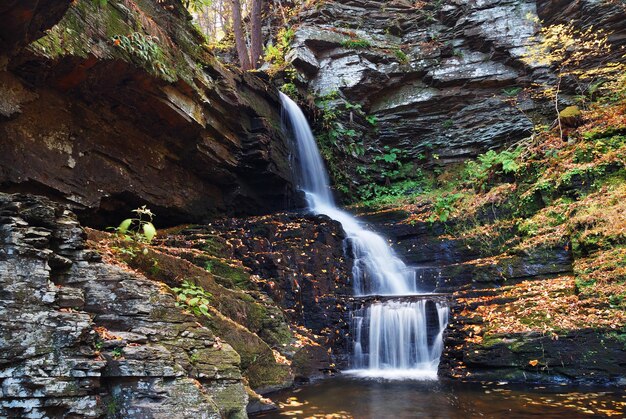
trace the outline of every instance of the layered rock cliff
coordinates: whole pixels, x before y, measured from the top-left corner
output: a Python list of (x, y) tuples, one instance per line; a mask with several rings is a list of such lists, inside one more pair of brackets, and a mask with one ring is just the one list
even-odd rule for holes
[[(252, 411), (269, 407), (252, 389), (265, 392), (323, 376), (336, 370), (336, 364), (346, 360), (347, 313), (339, 298), (349, 293), (349, 265), (343, 257), (343, 233), (336, 221), (286, 214), (241, 220), (225, 220), (213, 226), (177, 228), (152, 245), (89, 229), (83, 230), (71, 211), (46, 199), (29, 195), (0, 194), (0, 277), (3, 291), (0, 296), (0, 324), (2, 328), (0, 371), (0, 415), (11, 417), (197, 417), (244, 417), (247, 407)], [(190, 284), (207, 299), (207, 314), (197, 313), (176, 293)]]
[(258, 77), (221, 64), (207, 51), (204, 38), (189, 22), (190, 16), (179, 2), (125, 1), (56, 1), (43, 2), (11, 2), (0, 9), (0, 71), (0, 186), (3, 191), (41, 193), (70, 204), (92, 224), (108, 226), (119, 218), (108, 216), (146, 204), (161, 215), (161, 223), (188, 222), (226, 213), (241, 214), (262, 213), (287, 207), (293, 186), (287, 157), (288, 147), (280, 127), (279, 103), (274, 89)]
[(73, 214), (46, 199), (23, 195), (0, 194), (0, 280), (2, 284), (0, 319), (2, 333), (0, 367), (0, 415), (4, 417), (191, 417), (242, 417), (245, 413), (247, 396), (239, 367), (240, 357), (227, 343), (223, 343), (191, 314), (181, 312), (173, 295), (164, 291), (163, 285), (123, 268), (104, 263), (100, 255), (86, 247), (85, 235)]
[[(472, 158), (487, 150), (509, 145), (532, 134), (534, 123), (550, 124), (554, 119), (552, 106), (531, 93), (533, 86), (554, 82), (554, 74), (544, 66), (529, 65), (522, 60), (528, 46), (538, 42), (536, 33), (542, 25), (574, 22), (581, 28), (601, 28), (607, 32), (616, 58), (621, 56), (626, 31), (624, 6), (616, 2), (576, 1), (572, 2), (520, 0), (458, 1), (403, 1), (344, 0), (324, 2), (301, 12), (292, 20), (293, 40), (287, 58), (298, 72), (297, 77), (286, 76), (301, 93), (316, 101), (319, 111), (318, 136), (337, 187), (347, 201), (371, 197), (367, 184), (420, 178), (419, 168), (446, 165)], [(563, 106), (571, 102), (576, 86), (564, 82), (561, 99)], [(396, 162), (406, 163), (403, 170), (398, 170)]]

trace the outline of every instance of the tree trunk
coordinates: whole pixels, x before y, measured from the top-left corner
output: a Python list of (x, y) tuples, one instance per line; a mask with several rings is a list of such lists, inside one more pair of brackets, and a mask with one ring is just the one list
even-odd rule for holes
[(242, 21), (240, 0), (231, 0), (232, 10), (233, 29), (238, 57), (243, 70), (251, 70), (251, 65), (243, 29)]
[(263, 46), (262, 35), (262, 0), (252, 0), (251, 19), (251, 46), (250, 48), (251, 64), (254, 68), (258, 68), (261, 63), (262, 50)]

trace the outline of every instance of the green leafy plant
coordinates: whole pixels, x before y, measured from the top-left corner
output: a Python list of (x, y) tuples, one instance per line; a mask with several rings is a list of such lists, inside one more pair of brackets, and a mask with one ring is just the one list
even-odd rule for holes
[(372, 160), (375, 163), (382, 163), (381, 175), (389, 180), (393, 180), (399, 176), (403, 165), (400, 159), (406, 156), (406, 151), (396, 148), (392, 148), (384, 145), (382, 154), (374, 156)]
[(499, 174), (513, 174), (518, 171), (519, 165), (516, 160), (520, 156), (522, 149), (518, 148), (512, 151), (506, 150), (498, 153), (493, 150), (489, 150), (488, 152), (478, 156), (476, 161), (467, 162), (464, 174), (466, 181), (479, 188), (483, 188), (488, 179)]
[(212, 294), (206, 291), (201, 287), (194, 284), (188, 281), (183, 281), (180, 287), (172, 288), (172, 290), (175, 294), (177, 298), (176, 306), (183, 307), (187, 309), (196, 315), (210, 317), (209, 310), (208, 310), (212, 298)]
[[(265, 62), (270, 64), (269, 73), (273, 75), (280, 71), (286, 70), (289, 66), (285, 58), (291, 49), (291, 43), (295, 35), (295, 31), (291, 28), (281, 28), (278, 33), (276, 39), (276, 43), (273, 45), (269, 45), (265, 48), (264, 59)], [(284, 92), (288, 94), (290, 93)]]
[(503, 87), (502, 92), (505, 96), (512, 97), (516, 97), (522, 90), (522, 88), (520, 87), (511, 87), (507, 88), (504, 88)]
[(298, 94), (297, 89), (294, 83), (291, 82), (283, 84), (280, 88), (280, 90), (288, 96), (293, 97), (294, 97)]
[(191, 12), (197, 12), (201, 11), (206, 8), (211, 6), (213, 2), (213, 0), (183, 0), (182, 2), (184, 7), (188, 9)]
[(157, 232), (152, 222), (154, 217), (154, 215), (145, 205), (132, 211), (138, 216), (136, 217), (123, 220), (118, 227), (114, 228), (115, 231), (129, 240), (147, 243), (151, 242), (157, 234)]
[(113, 45), (118, 48), (132, 60), (137, 64), (148, 68), (165, 79), (170, 81), (175, 79), (175, 75), (171, 74), (165, 62), (165, 56), (162, 50), (158, 44), (159, 38), (154, 36), (141, 34), (143, 33), (135, 32), (128, 35), (116, 35), (111, 38)]
[(400, 48), (394, 50), (394, 54), (397, 59), (399, 63), (404, 64), (408, 63), (409, 60), (407, 54), (402, 51)]
[(446, 222), (451, 214), (455, 208), (454, 206), (457, 202), (462, 196), (460, 193), (438, 196), (433, 204), (433, 208), (432, 213), (428, 220), (431, 224), (437, 221)]

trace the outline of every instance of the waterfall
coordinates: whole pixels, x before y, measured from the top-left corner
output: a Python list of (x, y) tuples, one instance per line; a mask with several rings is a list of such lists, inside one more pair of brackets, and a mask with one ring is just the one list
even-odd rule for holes
[[(390, 297), (384, 302), (377, 302), (352, 312), (353, 360), (353, 373), (364, 376), (396, 378), (435, 378), (440, 355), (442, 351), (442, 334), (447, 323), (448, 307), (439, 303), (434, 304), (436, 315), (428, 315), (428, 300), (412, 301), (397, 301)], [(324, 214), (341, 223), (347, 237), (354, 261), (352, 276), (355, 295), (407, 296), (418, 294), (415, 271), (399, 259), (383, 237), (367, 228), (349, 213), (337, 208), (331, 192), (328, 175), (312, 132), (302, 111), (288, 96), (280, 93), (281, 102), (296, 145), (297, 173), (300, 188), (305, 194), (309, 210), (316, 214)], [(436, 330), (429, 341), (429, 330)]]

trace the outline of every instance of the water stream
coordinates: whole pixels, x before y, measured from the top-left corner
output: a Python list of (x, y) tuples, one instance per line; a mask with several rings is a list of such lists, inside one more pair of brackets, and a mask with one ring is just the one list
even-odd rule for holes
[(263, 413), (254, 417), (267, 419), (292, 418), (353, 418), (357, 419), (414, 418), (460, 419), (475, 418), (531, 418), (552, 419), (575, 418), (626, 417), (626, 393), (620, 388), (604, 388), (549, 386), (513, 385), (505, 382), (485, 384), (439, 381), (389, 381), (356, 379), (347, 377), (326, 379), (304, 387), (271, 394), (271, 398), (280, 406), (279, 410)]
[[(448, 309), (445, 304), (429, 302), (425, 299), (417, 301), (398, 301), (390, 298), (382, 302), (377, 302), (352, 312), (352, 329), (353, 343), (352, 370), (345, 373), (370, 377), (435, 379), (442, 348), (442, 334), (447, 323)], [(281, 93), (281, 102), (296, 145), (296, 164), (299, 186), (305, 194), (309, 210), (316, 214), (323, 214), (340, 222), (347, 236), (348, 245), (354, 260), (352, 275), (354, 294), (358, 296), (378, 295), (393, 296), (419, 295), (415, 271), (399, 259), (384, 238), (366, 227), (353, 216), (337, 207), (331, 192), (328, 175), (310, 127), (301, 109), (288, 97)]]

